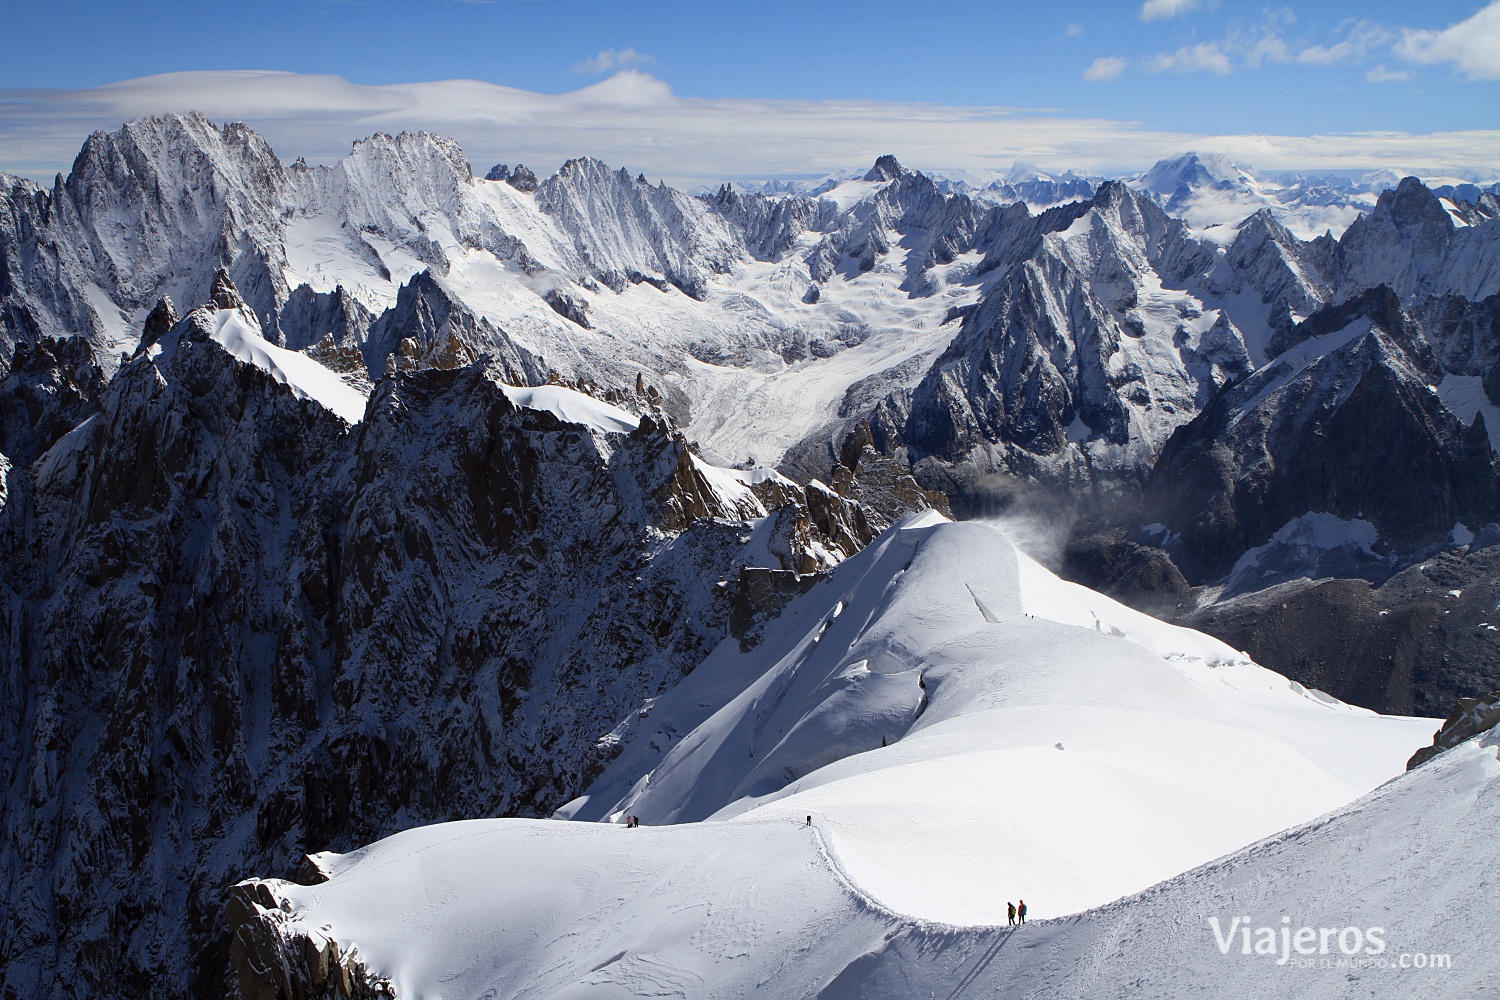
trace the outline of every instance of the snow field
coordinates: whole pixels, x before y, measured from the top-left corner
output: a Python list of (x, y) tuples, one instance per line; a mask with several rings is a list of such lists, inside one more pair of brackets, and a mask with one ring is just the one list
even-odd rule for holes
[(638, 738), (565, 815), (586, 820), (639, 814), (648, 824), (817, 816), (850, 877), (882, 903), (904, 914), (956, 924), (1000, 921), (1007, 901), (1024, 895), (1039, 916), (1061, 915), (1100, 905), (1347, 802), (1400, 771), (1411, 752), (1430, 738), (1434, 721), (1380, 717), (1295, 685), (1207, 636), (1164, 624), (1051, 575), (986, 524), (945, 522), (930, 514), (891, 531), (786, 610), (775, 633), (749, 654), (728, 642), (650, 710), (661, 739)]
[[(660, 730), (685, 734), (663, 754), (646, 728), (568, 815), (613, 822), (482, 820), (413, 829), (346, 856), (320, 856), (332, 880), (314, 887), (272, 883), (302, 933), (335, 938), (405, 996), (431, 999), (662, 996), (794, 996), (896, 1000), (914, 996), (1159, 997), (1475, 997), (1500, 975), (1492, 947), (1497, 923), (1483, 879), (1500, 861), (1500, 766), (1493, 732), (1404, 775), (1404, 756), (1429, 739), (1435, 720), (1382, 718), (1295, 685), (1202, 635), (1162, 624), (1052, 576), (985, 524), (950, 524), (930, 513), (896, 527), (793, 604), (755, 651), (728, 644), (649, 708)], [(1251, 927), (1361, 929), (1379, 928), (1385, 948), (1341, 967), (1337, 933), (1327, 954), (1243, 954), (1237, 932), (1247, 919)], [(1036, 924), (1017, 930), (1001, 927), (1005, 901), (1025, 897)], [(818, 764), (815, 732), (846, 738), (848, 755)], [(806, 771), (775, 792), (755, 792), (779, 768)], [(906, 724), (882, 749), (875, 731)], [(646, 826), (624, 829), (624, 815), (640, 815)], [(1221, 948), (1209, 918), (1230, 932)], [(1424, 967), (1439, 953), (1449, 968)]]

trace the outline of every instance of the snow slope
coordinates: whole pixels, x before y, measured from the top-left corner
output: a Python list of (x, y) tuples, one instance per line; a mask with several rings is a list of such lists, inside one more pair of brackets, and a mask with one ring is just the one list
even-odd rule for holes
[(572, 389), (554, 385), (531, 387), (507, 386), (502, 387), (507, 398), (518, 407), (551, 412), (564, 422), (581, 424), (602, 433), (629, 433), (639, 425), (639, 418), (617, 407)]
[[(1493, 734), (1345, 804), (1402, 769), (1401, 757), (1429, 738), (1433, 721), (1377, 717), (1300, 688), (1201, 635), (1161, 624), (1055, 578), (1014, 550), (995, 529), (928, 518), (897, 527), (790, 607), (778, 632), (749, 654), (719, 652), (649, 709), (653, 723), (571, 814), (639, 815), (645, 825), (481, 820), (412, 830), (348, 855), (316, 858), (331, 880), (313, 887), (266, 881), (274, 905), (259, 911), (294, 948), (332, 942), (405, 997), (809, 996), (891, 998), (918, 996), (1473, 996), (1500, 971), (1488, 945), (1497, 927), (1481, 880), (1500, 858), (1491, 830), (1500, 816), (1500, 772)], [(1336, 935), (1327, 968), (1278, 966), (1274, 957), (1219, 950), (1208, 917), (1280, 928), (1290, 926), (1381, 928), (1386, 948), (1363, 969), (1340, 968)], [(768, 775), (745, 753), (745, 738), (759, 735), (757, 759), (810, 764), (817, 728), (862, 752), (814, 769), (780, 793), (737, 795)], [(1025, 897), (1038, 924), (1024, 929), (956, 925), (987, 921), (1015, 897)], [(602, 805), (640, 756), (662, 760), (619, 804)], [(1398, 969), (1416, 952), (1449, 954), (1452, 969)], [(795, 728), (778, 740), (778, 702), (802, 706)], [(856, 745), (879, 731), (893, 737), (885, 749)], [(1141, 878), (1134, 894), (1088, 909)]]
[(998, 921), (1008, 898), (1025, 894), (1039, 916), (1063, 915), (1107, 902), (1347, 802), (1396, 773), (1433, 728), (1431, 720), (1384, 718), (1350, 707), (1257, 666), (1215, 639), (1159, 622), (1055, 576), (1021, 553), (993, 526), (926, 515), (888, 533), (787, 609), (774, 631), (752, 652), (726, 642), (690, 677), (652, 704), (650, 725), (566, 815), (587, 820), (639, 815), (645, 823), (817, 816), (854, 881), (897, 911), (957, 923)]
[(807, 979), (829, 980), (841, 970), (841, 958), (874, 947), (888, 928), (887, 918), (864, 907), (820, 856), (816, 832), (785, 822), (631, 829), (550, 821), (476, 820), (411, 830), (342, 857), (320, 856), (333, 880), (320, 886), (281, 886), (299, 924), (314, 931), (314, 941), (356, 942), (362, 962), (391, 981), (397, 997), (449, 998), (578, 996), (795, 996), (807, 993)]
[(163, 368), (168, 364), (179, 337), (185, 334), (188, 325), (197, 324), (205, 334), (240, 362), (250, 364), (270, 374), (277, 382), (287, 385), (297, 397), (314, 400), (350, 424), (357, 424), (364, 418), (367, 395), (352, 386), (333, 371), (306, 354), (285, 349), (266, 340), (253, 314), (244, 307), (216, 309), (210, 306), (195, 311), (185, 323), (160, 343), (151, 347), (150, 352)]
[[(915, 995), (1052, 998), (1146, 997), (1473, 998), (1494, 995), (1500, 968), (1493, 945), (1500, 928), (1493, 905), (1492, 874), (1500, 860), (1500, 841), (1492, 835), (1500, 816), (1500, 732), (1492, 730), (1339, 810), (1116, 903), (1075, 917), (1010, 931), (1004, 928), (960, 932), (911, 924), (856, 960), (817, 996), (832, 999), (894, 1000)], [(1273, 929), (1275, 953), (1256, 953), (1262, 926)], [(1282, 928), (1305, 953), (1281, 946)], [(1252, 927), (1250, 954), (1244, 953), (1245, 925)], [(1221, 947), (1211, 917), (1230, 941)], [(1305, 926), (1314, 933), (1293, 937)]]

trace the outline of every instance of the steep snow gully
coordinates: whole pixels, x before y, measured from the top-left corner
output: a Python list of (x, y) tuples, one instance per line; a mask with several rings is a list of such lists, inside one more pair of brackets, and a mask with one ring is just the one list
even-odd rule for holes
[[(991, 527), (925, 514), (899, 524), (793, 603), (755, 651), (727, 641), (692, 675), (649, 706), (649, 723), (585, 795), (550, 820), (482, 820), (413, 829), (350, 854), (313, 856), (311, 886), (261, 879), (237, 886), (236, 951), (242, 996), (291, 996), (337, 979), (354, 995), (461, 998), (670, 995), (867, 997), (958, 996), (1478, 996), (1500, 971), (1487, 946), (1497, 923), (1484, 886), (1500, 849), (1488, 831), (1500, 816), (1500, 738), (1490, 733), (1403, 775), (1404, 756), (1432, 732), (1433, 721), (1376, 716), (1285, 680), (1204, 635), (1160, 623), (1047, 574)], [(827, 759), (810, 753), (809, 730), (854, 734)], [(1005, 927), (1005, 904), (1024, 897), (1037, 920), (1022, 928)]]

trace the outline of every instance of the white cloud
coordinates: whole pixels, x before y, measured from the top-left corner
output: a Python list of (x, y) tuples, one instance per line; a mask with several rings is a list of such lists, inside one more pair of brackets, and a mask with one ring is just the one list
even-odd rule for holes
[(1305, 48), (1297, 55), (1297, 61), (1304, 64), (1323, 65), (1363, 61), (1372, 55), (1374, 51), (1387, 45), (1395, 38), (1390, 30), (1373, 22), (1362, 20), (1345, 23), (1345, 38), (1332, 46), (1314, 45)]
[(1069, 22), (1065, 30), (1065, 37), (1078, 37), (1084, 34), (1085, 28), (1080, 22)]
[(1472, 16), (1441, 31), (1406, 29), (1396, 47), (1397, 53), (1408, 60), (1419, 64), (1450, 63), (1470, 80), (1500, 80), (1500, 0), (1495, 0)]
[(999, 107), (963, 107), (866, 101), (713, 100), (678, 97), (661, 81), (643, 72), (627, 71), (571, 93), (545, 94), (473, 81), (364, 86), (335, 77), (261, 72), (170, 73), (86, 90), (0, 90), (0, 169), (42, 179), (67, 168), (91, 130), (117, 128), (125, 120), (158, 112), (200, 110), (216, 121), (244, 120), (267, 137), (282, 159), (329, 163), (348, 153), (350, 142), (375, 132), (425, 128), (455, 137), (481, 172), (494, 162), (523, 162), (544, 175), (572, 156), (588, 155), (683, 186), (710, 185), (729, 178), (815, 177), (868, 164), (887, 151), (914, 167), (985, 172), (1006, 169), (1016, 160), (1109, 174), (1139, 171), (1162, 157), (1194, 149), (1222, 154), (1264, 170), (1415, 169), (1438, 174), (1496, 161), (1500, 130), (1424, 134), (1369, 133), (1304, 136), (1218, 135), (1149, 129), (1135, 123)]
[(638, 52), (632, 48), (623, 49), (602, 49), (594, 56), (580, 62), (574, 66), (574, 72), (585, 75), (602, 75), (615, 70), (645, 66), (654, 66), (656, 62), (655, 58), (648, 54)]
[(1383, 64), (1378, 64), (1366, 72), (1366, 80), (1372, 83), (1395, 82), (1410, 80), (1414, 74), (1409, 71), (1396, 71), (1390, 70)]
[(1147, 21), (1171, 19), (1203, 6), (1202, 0), (1145, 0), (1139, 12), (1140, 20)]
[(1286, 63), (1290, 61), (1292, 57), (1286, 41), (1274, 32), (1255, 37), (1242, 39), (1236, 47), (1241, 51), (1243, 60), (1247, 66), (1258, 69), (1266, 62)]
[(1122, 57), (1106, 56), (1097, 58), (1084, 72), (1082, 77), (1085, 81), (1094, 82), (1100, 82), (1114, 80), (1122, 75), (1128, 64), (1128, 60)]
[(1163, 53), (1148, 59), (1144, 65), (1150, 73), (1172, 72), (1184, 73), (1191, 72), (1210, 72), (1225, 76), (1233, 71), (1228, 57), (1218, 43), (1201, 43), (1193, 46), (1185, 46), (1172, 53)]

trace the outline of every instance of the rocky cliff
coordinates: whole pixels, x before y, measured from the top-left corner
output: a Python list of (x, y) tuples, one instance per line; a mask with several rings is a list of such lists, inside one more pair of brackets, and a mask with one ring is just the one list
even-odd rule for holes
[[(858, 549), (872, 531), (860, 508), (831, 490), (714, 468), (699, 460), (647, 393), (626, 400), (641, 416), (562, 385), (517, 388), (503, 382), (503, 361), (394, 372), (376, 382), (363, 415), (351, 423), (303, 392), (309, 375), (237, 360), (226, 331), (255, 319), (226, 289), (120, 368), (106, 387), (79, 340), (24, 348), (3, 384), (13, 465), (3, 510), (3, 809), (0, 875), (8, 905), (0, 933), (3, 996), (218, 996), (230, 946), (221, 917), (228, 887), (251, 871), (292, 871), (305, 853), (357, 844), (410, 825), (465, 816), (542, 815), (569, 798), (617, 752), (622, 723), (727, 636), (744, 565), (780, 572), (813, 572)], [(781, 545), (762, 544), (779, 524)]]

